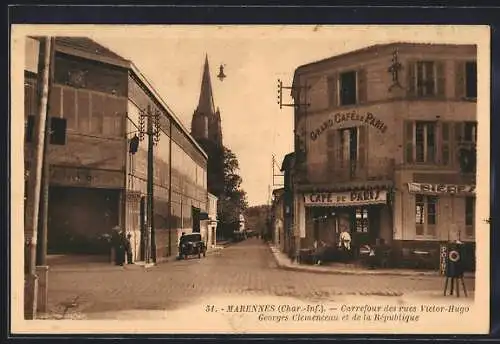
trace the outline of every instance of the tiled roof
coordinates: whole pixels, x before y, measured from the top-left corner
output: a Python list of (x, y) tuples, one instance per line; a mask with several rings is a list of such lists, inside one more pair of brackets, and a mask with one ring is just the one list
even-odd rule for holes
[(372, 45), (361, 48), (354, 50), (342, 53), (319, 60), (315, 61), (299, 66), (297, 70), (320, 64), (326, 62), (338, 60), (342, 58), (363, 53), (368, 52), (374, 52), (378, 53), (381, 49), (387, 49), (393, 47), (452, 47), (450, 48), (467, 46), (470, 47), (474, 47), (474, 45), (468, 44), (457, 44), (435, 43), (421, 43), (399, 42), (392, 42), (388, 43), (384, 43)]
[(129, 62), (119, 55), (105, 47), (90, 39), (86, 37), (71, 37), (57, 36), (56, 39), (56, 47), (65, 47), (70, 48), (81, 51), (88, 54), (91, 54), (112, 59), (118, 60), (122, 62)]

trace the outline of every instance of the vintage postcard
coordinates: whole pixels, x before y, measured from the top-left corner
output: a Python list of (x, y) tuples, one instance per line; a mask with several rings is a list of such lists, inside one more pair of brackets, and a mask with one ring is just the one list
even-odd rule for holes
[(11, 35), (11, 196), (11, 304), (13, 333), (119, 333), (202, 334), (206, 333), (439, 334), (483, 334), (489, 331), (489, 291), (490, 109), (490, 32), (487, 26), (424, 26), (162, 25), (13, 25)]

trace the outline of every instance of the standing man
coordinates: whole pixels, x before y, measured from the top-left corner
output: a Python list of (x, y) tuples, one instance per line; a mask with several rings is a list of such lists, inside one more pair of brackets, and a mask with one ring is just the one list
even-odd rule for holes
[(179, 259), (182, 259), (183, 258), (182, 249), (183, 243), (184, 245), (183, 239), (185, 235), (185, 232), (182, 232), (180, 239), (179, 238), (178, 249), (179, 253), (178, 254)]
[(126, 255), (127, 259), (127, 264), (133, 264), (132, 250), (131, 243), (130, 238), (131, 240), (131, 233), (127, 234), (124, 245)]

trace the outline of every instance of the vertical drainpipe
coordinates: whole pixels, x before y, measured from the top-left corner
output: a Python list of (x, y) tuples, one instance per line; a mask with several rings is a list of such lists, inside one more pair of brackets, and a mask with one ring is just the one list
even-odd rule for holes
[(171, 256), (172, 252), (172, 200), (172, 145), (172, 121), (169, 117), (169, 183), (168, 212), (168, 229), (169, 233), (168, 250), (168, 256)]
[(128, 96), (129, 98), (128, 90), (128, 86), (129, 74), (127, 70), (127, 85), (125, 94), (126, 94), (127, 103), (126, 106), (127, 110), (124, 115), (122, 119), (122, 131), (124, 134), (124, 163), (123, 168), (124, 172), (123, 187), (121, 194), (121, 213), (120, 224), (122, 229), (126, 231), (127, 229), (127, 215), (126, 217), (127, 209), (127, 185), (128, 177), (129, 169), (128, 171), (130, 157), (129, 152), (127, 131), (127, 127), (128, 121), (127, 122), (128, 112)]

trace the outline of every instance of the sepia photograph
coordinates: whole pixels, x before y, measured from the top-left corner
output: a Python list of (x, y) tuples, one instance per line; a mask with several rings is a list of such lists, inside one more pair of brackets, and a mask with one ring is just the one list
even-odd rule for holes
[(365, 334), (484, 334), (489, 332), (490, 296), (490, 213), (490, 30), (488, 26), (416, 25), (12, 25), (11, 30), (11, 282), (11, 333), (238, 334)]

